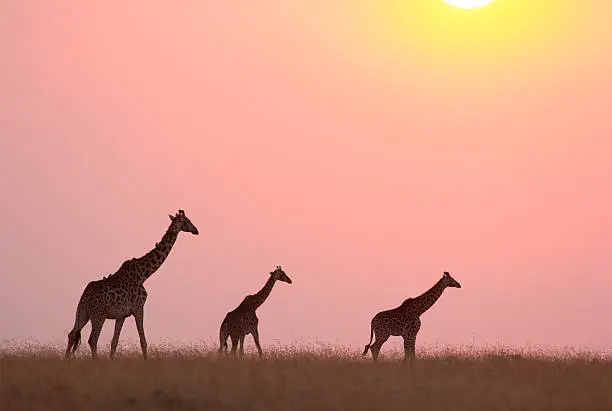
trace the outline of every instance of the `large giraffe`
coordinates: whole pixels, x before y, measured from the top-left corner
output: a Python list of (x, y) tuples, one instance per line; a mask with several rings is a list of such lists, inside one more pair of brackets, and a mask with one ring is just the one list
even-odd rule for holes
[[(369, 344), (366, 345), (362, 355), (365, 356), (370, 349), (372, 353), (373, 361), (377, 361), (380, 350), (383, 344), (387, 341), (390, 336), (402, 336), (404, 341), (405, 362), (407, 359), (413, 360), (415, 357), (415, 349), (416, 337), (421, 325), (420, 316), (436, 303), (446, 287), (462, 288), (461, 286), (448, 272), (444, 272), (442, 278), (430, 289), (418, 297), (405, 299), (402, 304), (395, 308), (377, 313), (371, 321), (371, 335)], [(374, 344), (371, 343), (374, 336), (376, 337)]]
[(227, 342), (228, 336), (232, 341), (231, 353), (234, 357), (236, 353), (237, 343), (239, 342), (240, 357), (243, 357), (243, 347), (245, 336), (251, 334), (258, 351), (260, 359), (263, 355), (259, 341), (258, 322), (256, 311), (264, 302), (268, 297), (276, 281), (281, 281), (290, 284), (293, 282), (287, 275), (280, 266), (277, 266), (261, 290), (255, 294), (246, 296), (236, 309), (227, 313), (220, 327), (220, 344), (219, 353), (227, 352), (228, 347)]
[(198, 230), (185, 214), (182, 209), (175, 215), (169, 215), (171, 223), (160, 242), (155, 244), (155, 248), (140, 258), (135, 258), (125, 261), (117, 272), (100, 280), (89, 282), (82, 294), (77, 307), (74, 326), (68, 335), (68, 344), (65, 355), (68, 359), (76, 350), (80, 342), (82, 329), (91, 319), (92, 327), (89, 343), (93, 359), (97, 358), (97, 344), (105, 319), (115, 319), (115, 327), (111, 345), (110, 357), (114, 358), (121, 330), (125, 319), (130, 316), (134, 316), (139, 335), (143, 358), (147, 359), (147, 344), (143, 326), (144, 310), (147, 294), (143, 284), (150, 276), (158, 270), (169, 254), (180, 232), (183, 231), (198, 235)]

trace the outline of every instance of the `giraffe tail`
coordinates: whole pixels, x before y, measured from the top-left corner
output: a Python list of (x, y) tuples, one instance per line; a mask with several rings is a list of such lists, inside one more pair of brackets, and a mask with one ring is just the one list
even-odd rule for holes
[(223, 325), (220, 330), (219, 336), (220, 340), (219, 354), (220, 354), (225, 351), (226, 353), (228, 347), (227, 343), (228, 333), (225, 331)]
[(77, 328), (74, 328), (69, 332), (68, 337), (68, 346), (65, 354), (65, 358), (68, 359), (71, 355), (75, 353), (80, 344), (81, 340), (81, 330)]
[(89, 316), (84, 306), (83, 299), (82, 295), (77, 307), (73, 329), (69, 332), (68, 337), (68, 346), (65, 355), (67, 359), (71, 353), (73, 354), (78, 348), (81, 342), (81, 330), (85, 324), (89, 321)]
[(74, 341), (73, 345), (72, 352), (73, 353), (77, 350), (81, 342), (81, 331), (79, 330), (75, 330), (74, 333)]
[(362, 356), (365, 356), (368, 352), (371, 346), (373, 338), (373, 326), (371, 326), (371, 332), (370, 339), (369, 343), (365, 346), (364, 353), (363, 351)]

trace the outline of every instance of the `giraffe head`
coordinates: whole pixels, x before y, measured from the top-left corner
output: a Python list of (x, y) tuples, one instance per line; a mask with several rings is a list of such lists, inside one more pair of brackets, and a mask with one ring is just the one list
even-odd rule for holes
[(191, 233), (195, 235), (199, 234), (198, 230), (195, 226), (185, 214), (183, 210), (179, 210), (177, 214), (173, 216), (174, 215), (169, 215), (172, 222), (179, 231), (183, 231)]
[(293, 283), (292, 282), (292, 281), (282, 269), (281, 266), (277, 266), (275, 270), (269, 274), (275, 279), (275, 280), (285, 282), (289, 284)]
[(442, 279), (444, 286), (447, 287), (461, 288), (461, 286), (459, 282), (458, 282), (453, 278), (451, 276), (448, 272), (444, 272)]

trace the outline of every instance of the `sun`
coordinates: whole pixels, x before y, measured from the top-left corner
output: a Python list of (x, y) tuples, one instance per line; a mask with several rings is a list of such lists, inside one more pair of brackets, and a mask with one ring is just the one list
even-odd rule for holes
[(447, 3), (453, 6), (458, 8), (469, 9), (473, 9), (482, 7), (487, 5), (493, 2), (493, 0), (443, 0)]

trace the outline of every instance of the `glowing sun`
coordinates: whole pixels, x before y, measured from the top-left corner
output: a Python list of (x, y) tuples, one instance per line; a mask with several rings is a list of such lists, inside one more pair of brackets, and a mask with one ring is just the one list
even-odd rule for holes
[(443, 0), (447, 3), (453, 6), (458, 8), (469, 9), (473, 9), (485, 6), (492, 2), (494, 0)]

